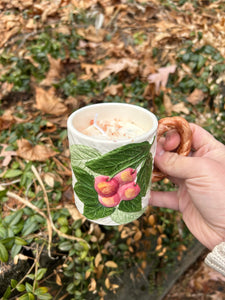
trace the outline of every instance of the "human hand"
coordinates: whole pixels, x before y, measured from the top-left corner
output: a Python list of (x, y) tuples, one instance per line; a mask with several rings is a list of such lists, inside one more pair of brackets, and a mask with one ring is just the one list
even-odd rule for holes
[(214, 138), (211, 134), (195, 124), (190, 124), (193, 134), (192, 151), (191, 156), (185, 157), (169, 151), (176, 149), (179, 143), (179, 136), (176, 134), (168, 134), (166, 138), (161, 138), (157, 146), (157, 152), (155, 158), (155, 165), (164, 173), (168, 175), (168, 178), (178, 186), (178, 190), (173, 192), (158, 192), (152, 191), (149, 204), (153, 206), (166, 207), (171, 209), (178, 210), (182, 213), (184, 222), (195, 237), (204, 245), (209, 249), (213, 249), (216, 245), (225, 240), (225, 146)]

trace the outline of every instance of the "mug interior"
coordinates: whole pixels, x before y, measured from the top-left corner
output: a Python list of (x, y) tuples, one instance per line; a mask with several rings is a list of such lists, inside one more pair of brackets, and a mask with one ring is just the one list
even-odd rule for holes
[[(139, 127), (144, 130), (144, 134), (141, 135), (136, 138), (135, 137), (135, 141), (141, 139), (143, 140), (151, 135), (153, 135), (157, 129), (158, 123), (156, 116), (152, 113), (146, 109), (135, 105), (122, 103), (102, 103), (98, 104), (95, 104), (84, 107), (72, 113), (68, 119), (68, 128), (71, 132), (71, 133), (79, 136), (81, 135), (83, 139), (92, 139), (102, 141), (102, 139), (95, 137), (91, 137), (86, 135), (81, 132), (89, 126), (90, 126), (90, 121), (95, 119), (97, 113), (97, 119), (100, 120), (107, 121), (115, 119), (115, 118), (125, 122), (127, 121), (132, 122)], [(104, 142), (111, 143), (117, 143), (117, 141), (108, 140), (104, 140)], [(122, 141), (120, 140), (118, 143)]]

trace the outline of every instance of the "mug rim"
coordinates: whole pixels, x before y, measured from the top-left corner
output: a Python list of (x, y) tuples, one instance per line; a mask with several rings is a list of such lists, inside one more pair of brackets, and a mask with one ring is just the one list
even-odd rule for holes
[[(110, 103), (103, 103), (91, 104), (78, 109), (71, 113), (67, 121), (67, 127), (68, 131), (74, 135), (84, 140), (101, 144), (118, 145), (122, 145), (125, 143), (134, 143), (142, 141), (147, 140), (149, 136), (154, 135), (154, 134), (157, 130), (158, 126), (158, 120), (155, 114), (143, 107), (137, 105), (125, 103), (114, 102)], [(116, 106), (120, 107), (123, 106), (124, 108), (129, 107), (131, 107), (142, 112), (143, 112), (148, 115), (151, 119), (153, 123), (151, 129), (146, 132), (133, 138), (118, 140), (116, 140), (118, 141), (101, 139), (97, 137), (92, 137), (84, 134), (75, 128), (73, 124), (73, 120), (76, 115), (94, 106), (96, 107), (99, 106), (106, 106), (104, 107)]]

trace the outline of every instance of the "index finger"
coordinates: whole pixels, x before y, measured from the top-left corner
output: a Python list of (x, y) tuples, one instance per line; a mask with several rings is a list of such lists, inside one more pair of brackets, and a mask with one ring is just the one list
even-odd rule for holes
[(192, 146), (193, 150), (197, 151), (198, 150), (204, 146), (205, 146), (209, 149), (207, 150), (213, 149), (215, 148), (215, 144), (220, 144), (220, 142), (215, 139), (210, 133), (201, 127), (193, 123), (190, 123), (190, 126), (193, 134), (192, 135)]

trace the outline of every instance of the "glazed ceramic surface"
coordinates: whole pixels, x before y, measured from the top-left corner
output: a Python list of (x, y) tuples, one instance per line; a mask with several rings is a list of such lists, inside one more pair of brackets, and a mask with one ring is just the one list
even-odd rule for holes
[[(156, 148), (156, 135), (158, 123), (156, 116), (146, 109), (131, 104), (115, 103), (104, 103), (87, 106), (80, 109), (71, 114), (68, 119), (68, 135), (71, 158), (72, 180), (75, 196), (75, 203), (79, 211), (88, 219), (99, 224), (108, 225), (116, 225), (128, 223), (140, 217), (146, 209), (150, 195), (151, 177), (153, 166), (153, 160)], [(95, 118), (97, 113), (99, 120), (109, 120), (116, 117), (124, 121), (132, 121), (143, 129), (144, 133), (131, 139), (125, 139), (117, 141), (88, 136), (81, 132), (89, 126), (91, 120)]]

